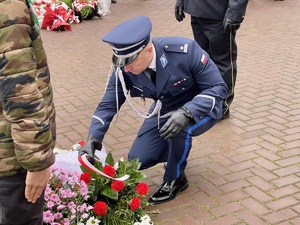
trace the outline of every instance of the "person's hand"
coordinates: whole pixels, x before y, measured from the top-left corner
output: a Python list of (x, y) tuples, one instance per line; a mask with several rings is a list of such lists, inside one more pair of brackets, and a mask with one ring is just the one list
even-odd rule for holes
[(26, 198), (28, 202), (35, 203), (39, 197), (40, 197), (44, 190), (46, 185), (49, 181), (50, 177), (50, 169), (48, 168), (46, 169), (41, 171), (31, 172), (29, 171), (27, 172), (25, 184), (26, 184), (25, 191), (25, 198)]
[(159, 131), (160, 132), (160, 136), (164, 138), (164, 139), (168, 139), (173, 137), (179, 133), (188, 123), (191, 118), (192, 120), (192, 116), (186, 109), (180, 108), (178, 110), (172, 111), (160, 117), (160, 118), (165, 119), (163, 118), (168, 118), (167, 122), (164, 125)]
[(185, 14), (183, 10), (183, 7), (179, 6), (175, 6), (175, 16), (176, 20), (180, 22), (183, 21), (184, 17), (185, 19)]
[(89, 135), (86, 142), (84, 146), (83, 146), (79, 149), (79, 153), (78, 153), (80, 156), (86, 154), (88, 154), (89, 158), (87, 159), (92, 163), (94, 163), (94, 155), (96, 150), (100, 150), (102, 149), (102, 145), (100, 141), (94, 136), (93, 135)]
[(235, 31), (239, 29), (240, 25), (240, 23), (232, 20), (225, 17), (223, 21), (224, 28), (224, 32), (227, 33), (235, 32)]

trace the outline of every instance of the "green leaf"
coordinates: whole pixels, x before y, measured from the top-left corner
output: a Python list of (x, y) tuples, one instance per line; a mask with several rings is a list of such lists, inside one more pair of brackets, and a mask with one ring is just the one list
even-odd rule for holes
[(106, 185), (104, 189), (104, 190), (100, 193), (104, 196), (116, 202), (118, 201), (118, 197), (119, 197), (117, 192), (113, 191), (110, 186), (111, 185)]
[(103, 166), (101, 162), (97, 161), (96, 162), (95, 160), (94, 165), (98, 170), (103, 171)]
[(110, 151), (107, 155), (105, 163), (109, 165), (114, 166), (114, 160), (111, 152)]

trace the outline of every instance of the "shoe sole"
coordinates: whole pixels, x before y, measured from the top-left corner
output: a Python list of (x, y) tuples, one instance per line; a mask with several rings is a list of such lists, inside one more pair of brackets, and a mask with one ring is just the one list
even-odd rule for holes
[(188, 183), (182, 187), (177, 194), (177, 196), (176, 194), (173, 198), (169, 198), (169, 199), (164, 201), (156, 202), (151, 201), (151, 200), (150, 198), (149, 202), (158, 205), (156, 204), (161, 204), (175, 199), (178, 195), (179, 193), (187, 189), (189, 185)]

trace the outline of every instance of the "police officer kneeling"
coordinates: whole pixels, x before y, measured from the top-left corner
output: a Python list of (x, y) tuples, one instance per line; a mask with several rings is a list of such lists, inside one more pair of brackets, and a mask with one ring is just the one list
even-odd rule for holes
[[(184, 172), (187, 164), (187, 160), (192, 144), (192, 138), (202, 134), (215, 125), (222, 115), (222, 101), (227, 95), (227, 88), (216, 66), (205, 51), (193, 40), (181, 37), (162, 37), (150, 38), (152, 24), (148, 17), (140, 16), (129, 20), (117, 26), (101, 39), (112, 47), (113, 54), (112, 58), (113, 66), (112, 74), (109, 78), (104, 96), (93, 115), (86, 144), (79, 151), (79, 155), (88, 154), (92, 160), (96, 149), (101, 149), (104, 136), (114, 116), (126, 99), (135, 112), (145, 118), (128, 154), (129, 159), (138, 158), (142, 164), (141, 169), (146, 169), (160, 163), (167, 162), (162, 185), (151, 197), (149, 201), (156, 204), (172, 200), (182, 191), (188, 188), (188, 181)], [(155, 100), (146, 115), (141, 114), (131, 103), (128, 93), (131, 97), (148, 98)]]

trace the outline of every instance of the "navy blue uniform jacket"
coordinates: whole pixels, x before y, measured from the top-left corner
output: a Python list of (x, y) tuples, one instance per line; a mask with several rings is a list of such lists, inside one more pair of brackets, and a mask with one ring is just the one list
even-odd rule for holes
[(184, 11), (194, 17), (198, 17), (206, 19), (219, 20), (223, 20), (225, 17), (237, 22), (242, 22), (244, 18), (246, 12), (246, 8), (249, 0), (176, 0), (176, 6), (180, 6), (184, 8)]
[[(153, 38), (152, 42), (155, 48), (156, 54), (156, 87), (144, 73), (137, 75), (128, 72), (123, 72), (124, 77), (127, 89), (132, 97), (152, 98), (155, 102), (158, 98), (162, 103), (161, 115), (184, 106), (191, 112), (196, 122), (207, 115), (216, 120), (220, 119), (222, 112), (222, 100), (227, 96), (227, 87), (222, 78), (217, 67), (211, 60), (208, 55), (195, 41), (181, 37), (162, 37), (158, 38)], [(117, 112), (117, 104), (119, 107), (125, 102), (126, 98), (123, 93), (119, 80), (117, 85), (118, 95), (118, 104), (116, 100), (116, 76), (114, 72), (108, 82), (106, 91), (93, 116), (89, 132), (96, 137), (102, 142), (105, 135), (114, 116)], [(158, 116), (145, 119), (138, 134), (140, 135), (157, 125)], [(155, 103), (150, 108), (150, 112), (153, 110)], [(160, 122), (165, 122), (165, 120), (160, 119)]]

